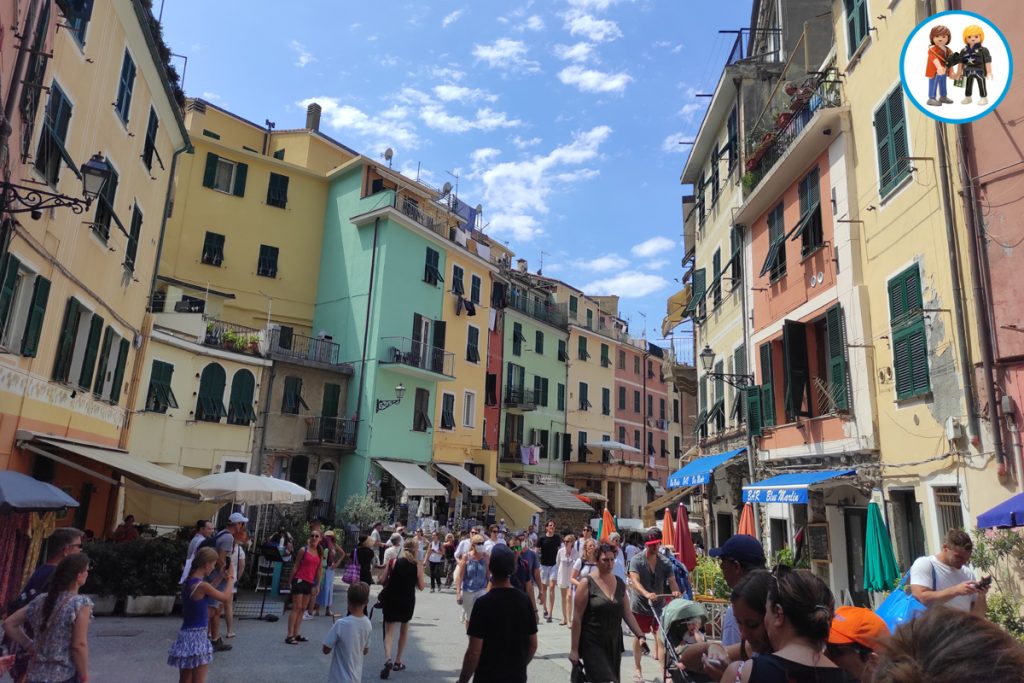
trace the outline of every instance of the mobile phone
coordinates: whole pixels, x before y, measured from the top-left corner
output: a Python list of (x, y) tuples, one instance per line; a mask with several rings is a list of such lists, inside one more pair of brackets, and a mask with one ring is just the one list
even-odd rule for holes
[(647, 641), (642, 641), (641, 644), (641, 650), (644, 655), (650, 655), (650, 649), (646, 642)]
[(975, 584), (979, 590), (985, 590), (991, 585), (992, 581), (992, 576), (986, 576)]

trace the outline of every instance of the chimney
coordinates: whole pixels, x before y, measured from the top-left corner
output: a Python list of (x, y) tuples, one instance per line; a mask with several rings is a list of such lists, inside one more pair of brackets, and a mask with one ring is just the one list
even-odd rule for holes
[(306, 122), (306, 129), (319, 131), (319, 127), (322, 109), (319, 104), (314, 102), (307, 107)]
[(524, 273), (528, 273), (527, 261), (521, 258), (517, 260), (517, 268), (519, 272)]

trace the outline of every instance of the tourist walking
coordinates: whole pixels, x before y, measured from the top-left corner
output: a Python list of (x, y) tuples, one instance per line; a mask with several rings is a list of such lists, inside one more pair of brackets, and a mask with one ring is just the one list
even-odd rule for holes
[[(720, 548), (712, 548), (708, 554), (712, 557), (718, 559), (725, 581), (731, 588), (736, 586), (743, 577), (750, 572), (765, 568), (766, 561), (763, 545), (755, 538), (741, 533), (731, 536)], [(722, 620), (722, 644), (726, 646), (739, 644), (741, 637), (731, 603)]]
[(232, 571), (227, 573), (225, 591), (221, 592), (203, 578), (212, 572), (217, 559), (217, 553), (213, 548), (199, 548), (194, 558), (189, 576), (184, 583), (181, 594), (183, 622), (177, 636), (168, 652), (168, 664), (179, 669), (179, 683), (205, 683), (207, 667), (213, 660), (213, 646), (206, 637), (209, 615), (207, 604), (211, 600), (227, 603), (231, 601), (236, 578)]
[(329, 530), (324, 533), (322, 553), (323, 557), (323, 576), (315, 602), (314, 614), (318, 616), (321, 608), (323, 608), (325, 616), (333, 616), (331, 610), (333, 599), (335, 570), (344, 561), (346, 554), (336, 540), (335, 531)]
[(440, 591), (442, 587), (444, 555), (439, 533), (435, 531), (432, 533), (428, 549), (427, 560), (429, 567), (431, 592)]
[(507, 545), (497, 544), (489, 557), (489, 568), (493, 581), (491, 590), (475, 602), (467, 631), (469, 638), (458, 683), (468, 683), (471, 679), (476, 683), (524, 683), (527, 679), (527, 667), (537, 650), (537, 625), (534, 608), (525, 594), (511, 586), (510, 578), (515, 570), (515, 554)]
[(359, 536), (359, 542), (354, 554), (360, 570), (360, 581), (369, 585), (373, 585), (372, 574), (372, 565), (377, 558), (376, 546), (374, 544), (373, 540), (365, 535)]
[(288, 633), (285, 639), (285, 643), (292, 645), (303, 642), (308, 642), (308, 639), (300, 634), (301, 622), (311, 600), (315, 598), (319, 591), (321, 575), (321, 560), (320, 553), (321, 531), (311, 531), (306, 546), (300, 548), (296, 556), (291, 586), (291, 609), (288, 620)]
[(536, 590), (541, 584), (540, 566), (538, 557), (527, 545), (528, 539), (524, 532), (518, 532), (512, 536), (512, 549), (516, 557), (516, 570), (512, 578), (512, 584), (526, 593), (530, 600), (534, 614), (539, 622), (539, 614), (537, 609)]
[(566, 626), (570, 625), (572, 612), (571, 613), (570, 590), (572, 586), (572, 568), (578, 557), (575, 550), (575, 538), (571, 533), (563, 537), (563, 544), (556, 556), (557, 572), (557, 581), (560, 593), (562, 613), (562, 619), (559, 625)]
[(616, 550), (611, 544), (602, 544), (596, 549), (597, 571), (584, 576), (578, 584), (574, 604), (574, 617), (569, 658), (574, 665), (582, 659), (587, 681), (594, 683), (619, 683), (623, 648), (621, 625), (623, 619), (639, 642), (645, 641), (645, 637), (631, 610), (626, 607), (626, 583), (614, 574)]
[(191, 565), (194, 557), (201, 544), (213, 534), (214, 530), (213, 522), (209, 520), (203, 519), (196, 522), (194, 533), (189, 543), (185, 564), (179, 583), (183, 584), (188, 578), (191, 572)]
[(327, 683), (359, 683), (362, 679), (364, 657), (368, 654), (372, 625), (365, 613), (368, 602), (370, 586), (362, 581), (350, 586), (347, 592), (347, 615), (335, 622), (322, 641), (322, 650), (324, 654), (333, 654)]
[(608, 543), (613, 546), (616, 552), (613, 573), (618, 577), (628, 584), (628, 580), (626, 570), (626, 560), (624, 550), (621, 543), (621, 535), (617, 532), (612, 532), (608, 538)]
[(444, 562), (445, 588), (452, 588), (454, 577), (454, 571), (456, 563), (455, 557), (456, 545), (454, 534), (448, 533), (446, 536), (443, 548)]
[[(212, 547), (218, 555), (213, 571), (206, 579), (219, 591), (226, 592), (226, 576), (228, 572), (230, 559), (235, 547), (236, 539), (244, 530), (249, 520), (241, 513), (235, 511), (229, 517), (227, 526), (215, 535), (202, 543), (200, 547)], [(223, 642), (219, 634), (222, 603), (217, 600), (209, 604), (209, 636), (213, 644), (214, 651), (228, 651), (233, 647)]]
[(425, 537), (424, 533), (422, 529), (417, 529), (414, 536), (414, 540), (416, 541), (416, 560), (422, 564), (426, 562), (426, 559), (428, 547), (428, 542)]
[[(409, 622), (413, 617), (416, 599), (415, 592), (425, 590), (424, 565), (415, 557), (418, 546), (416, 539), (410, 539), (405, 545), (402, 553), (395, 561), (389, 572), (386, 586), (379, 597), (383, 609), (385, 665), (380, 674), (381, 679), (387, 679), (392, 670), (399, 671), (407, 669), (402, 657), (407, 642)], [(399, 630), (399, 636), (393, 662), (392, 657), (395, 629)]]
[(382, 522), (378, 521), (373, 524), (369, 537), (370, 543), (369, 547), (373, 550), (376, 562), (379, 565), (383, 564), (383, 554), (385, 549), (385, 545), (382, 541), (381, 536)]
[(972, 567), (968, 566), (973, 552), (973, 543), (969, 535), (962, 529), (950, 529), (946, 534), (941, 550), (937, 554), (917, 558), (910, 569), (910, 582), (912, 595), (928, 608), (941, 605), (954, 609), (971, 613), (984, 618), (987, 613), (987, 601), (988, 583), (982, 587)]
[(539, 555), (541, 570), (540, 601), (544, 614), (544, 619), (551, 624), (555, 603), (555, 594), (557, 578), (557, 557), (562, 544), (562, 539), (555, 532), (556, 526), (554, 520), (548, 520), (545, 526), (545, 534), (538, 539), (536, 545)]
[(744, 683), (844, 683), (844, 672), (823, 654), (828, 637), (834, 610), (834, 598), (827, 585), (808, 570), (795, 570), (786, 565), (779, 565), (772, 572), (773, 580), (769, 584), (766, 606), (765, 627), (774, 652), (730, 665), (722, 679)]
[(471, 537), (471, 550), (460, 561), (455, 573), (454, 581), (456, 592), (456, 602), (463, 607), (462, 622), (468, 625), (475, 601), (484, 591), (488, 583), (487, 566), (487, 556), (484, 552), (484, 538), (478, 534)]
[(383, 563), (385, 570), (392, 565), (393, 561), (401, 554), (403, 537), (400, 533), (396, 532), (391, 535), (389, 539), (389, 546), (385, 549), (383, 557)]
[[(635, 554), (628, 567), (632, 592), (631, 609), (642, 632), (657, 634), (658, 624), (654, 617), (654, 609), (661, 609), (662, 599), (658, 596), (665, 595), (667, 588), (673, 597), (679, 597), (681, 593), (675, 579), (671, 563), (659, 553), (662, 539), (661, 531), (653, 527), (648, 533), (645, 543), (645, 552)], [(641, 641), (635, 640), (633, 649), (635, 669), (634, 682), (642, 683), (643, 679), (641, 665), (642, 658)], [(655, 660), (663, 662), (663, 654), (662, 638), (655, 636)]]
[(230, 575), (236, 578), (235, 584), (230, 589), (231, 599), (224, 603), (224, 611), (225, 623), (227, 631), (225, 637), (230, 639), (235, 637), (233, 606), (238, 588), (238, 579), (244, 574), (245, 564), (245, 556), (244, 545), (248, 542), (249, 538), (246, 528), (242, 528), (235, 538), (235, 545), (230, 556)]
[(587, 540), (592, 540), (596, 541), (593, 536), (593, 529), (588, 523), (581, 528), (581, 535), (575, 540), (574, 549), (578, 555), (582, 555), (583, 551), (583, 547)]
[[(90, 559), (83, 553), (75, 553), (63, 559), (54, 570), (47, 592), (38, 595), (26, 606), (15, 612), (3, 622), (3, 630), (7, 636), (31, 654), (26, 679), (27, 683), (45, 683), (74, 681), (88, 683), (89, 673), (88, 630), (93, 604), (89, 597), (78, 594), (88, 577)], [(31, 628), (32, 638), (26, 631), (26, 624)]]

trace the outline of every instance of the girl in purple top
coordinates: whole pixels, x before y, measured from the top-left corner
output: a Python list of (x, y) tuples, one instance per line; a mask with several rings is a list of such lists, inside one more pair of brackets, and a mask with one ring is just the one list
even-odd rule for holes
[(179, 669), (179, 683), (205, 683), (208, 664), (213, 661), (213, 646), (207, 637), (208, 613), (207, 605), (212, 601), (227, 602), (231, 600), (235, 578), (228, 567), (225, 590), (221, 591), (202, 579), (211, 573), (218, 558), (218, 552), (212, 548), (206, 547), (197, 551), (192, 563), (189, 577), (183, 586), (182, 595), (182, 607), (183, 623), (177, 637), (168, 652), (168, 664)]

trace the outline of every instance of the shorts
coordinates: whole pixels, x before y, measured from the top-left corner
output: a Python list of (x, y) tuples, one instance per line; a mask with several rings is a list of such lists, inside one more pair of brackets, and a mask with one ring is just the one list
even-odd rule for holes
[(313, 587), (313, 583), (298, 579), (293, 579), (291, 586), (291, 591), (292, 595), (311, 595)]
[(635, 611), (633, 614), (642, 633), (658, 633), (658, 624), (653, 615), (637, 613)]
[(542, 585), (546, 586), (556, 580), (557, 576), (557, 566), (550, 566), (540, 565), (540, 572)]
[(473, 607), (477, 598), (484, 594), (483, 590), (478, 591), (462, 591), (462, 597), (463, 601), (462, 605), (463, 611), (462, 622), (468, 624), (472, 613)]

